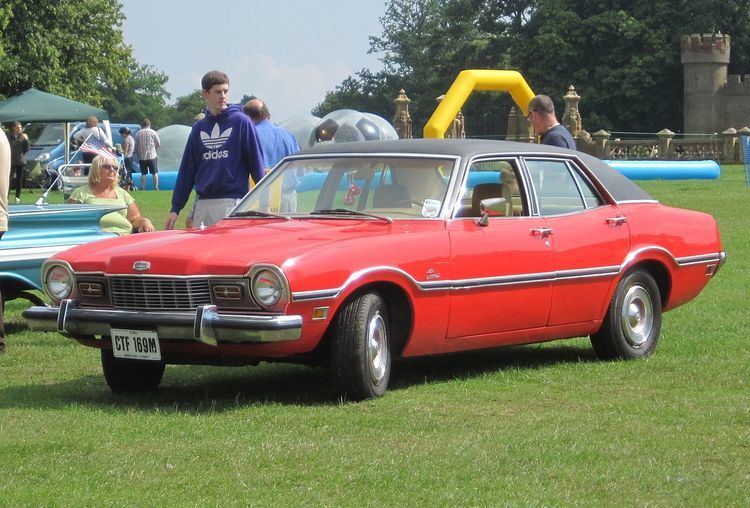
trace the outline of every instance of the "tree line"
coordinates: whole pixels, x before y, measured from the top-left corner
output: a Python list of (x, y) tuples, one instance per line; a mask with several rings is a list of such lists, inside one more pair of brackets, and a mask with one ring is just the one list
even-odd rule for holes
[[(666, 127), (674, 131), (681, 130), (683, 122), (683, 77), (680, 59), (680, 37), (692, 33), (728, 33), (732, 38), (730, 74), (750, 74), (750, 0), (672, 0), (665, 2), (638, 0), (618, 1), (572, 0), (390, 0), (381, 21), (383, 29), (380, 35), (370, 37), (370, 52), (380, 55), (385, 68), (377, 72), (365, 69), (345, 79), (313, 109), (318, 116), (342, 107), (371, 111), (387, 118), (393, 116), (393, 100), (403, 87), (412, 100), (410, 107), (416, 134), (435, 109), (437, 97), (446, 91), (457, 74), (464, 69), (515, 69), (520, 71), (535, 92), (550, 95), (561, 110), (564, 105), (561, 98), (571, 83), (582, 96), (581, 111), (585, 128), (592, 130), (656, 132)], [(511, 100), (509, 95), (474, 93), (463, 109), (467, 122), (466, 128), (468, 136), (495, 136), (503, 134)]]
[[(750, 74), (750, 0), (672, 0), (668, 2), (636, 0), (388, 0), (381, 22), (382, 33), (370, 37), (370, 52), (379, 55), (383, 70), (363, 69), (342, 81), (311, 110), (319, 116), (343, 107), (372, 112), (389, 119), (393, 114), (393, 100), (403, 87), (412, 100), (410, 107), (415, 127), (423, 125), (436, 107), (436, 97), (444, 93), (460, 70), (473, 68), (518, 69), (536, 93), (547, 93), (562, 107), (561, 97), (571, 83), (584, 98), (581, 110), (585, 128), (624, 131), (657, 131), (665, 127), (678, 131), (682, 125), (682, 70), (680, 62), (680, 36), (691, 33), (729, 33), (732, 38), (731, 74)], [(168, 76), (156, 68), (138, 63), (121, 32), (124, 16), (120, 2), (112, 0), (4, 0), (0, 5), (0, 99), (33, 87), (108, 109), (112, 121), (132, 123), (148, 116), (156, 126), (179, 123), (190, 125), (203, 104), (199, 89), (168, 104), (171, 95), (165, 89)], [(502, 135), (511, 101), (507, 95), (476, 93), (464, 107), (468, 136)]]
[(6, 98), (32, 87), (107, 109), (113, 122), (137, 123), (145, 117), (150, 118), (155, 127), (178, 123), (191, 125), (195, 114), (203, 110), (203, 101), (199, 89), (188, 95), (176, 98), (174, 104), (168, 104), (171, 95), (166, 91), (167, 75), (152, 66), (139, 64), (133, 56), (132, 48), (125, 43), (122, 28), (124, 16), (120, 2), (109, 0), (3, 0), (0, 4), (0, 99)]

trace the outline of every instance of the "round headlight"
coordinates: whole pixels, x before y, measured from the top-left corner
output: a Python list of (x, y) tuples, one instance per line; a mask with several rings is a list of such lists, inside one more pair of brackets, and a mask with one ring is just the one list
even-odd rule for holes
[(252, 291), (257, 302), (266, 307), (271, 307), (279, 302), (283, 294), (283, 283), (277, 274), (271, 270), (264, 269), (257, 272), (253, 278)]
[(37, 161), (42, 162), (47, 160), (50, 158), (50, 154), (48, 153), (43, 153), (39, 155), (36, 158)]
[(44, 283), (45, 289), (51, 298), (58, 300), (61, 300), (66, 298), (71, 295), (74, 283), (72, 273), (63, 266), (59, 265), (55, 265), (46, 272)]

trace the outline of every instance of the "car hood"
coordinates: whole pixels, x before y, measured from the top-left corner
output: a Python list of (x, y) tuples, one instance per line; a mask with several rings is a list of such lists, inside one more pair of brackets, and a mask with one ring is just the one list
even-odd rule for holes
[[(376, 220), (305, 219), (304, 220), (227, 220), (204, 230), (168, 231), (134, 235), (101, 241), (73, 248), (54, 257), (70, 262), (76, 272), (102, 272), (110, 274), (150, 274), (183, 275), (213, 274), (218, 275), (242, 275), (255, 263), (270, 263), (279, 266), (292, 266), (305, 256), (310, 256), (327, 247), (331, 249), (331, 258), (344, 249), (368, 247), (374, 237), (387, 236), (392, 239), (416, 228), (442, 228), (441, 221), (396, 221), (390, 224)], [(148, 269), (137, 270), (133, 267), (138, 260), (140, 268), (148, 265)]]

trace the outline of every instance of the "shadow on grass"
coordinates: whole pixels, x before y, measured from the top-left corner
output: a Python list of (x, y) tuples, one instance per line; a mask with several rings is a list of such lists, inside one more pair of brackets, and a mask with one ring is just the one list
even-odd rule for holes
[[(168, 366), (159, 389), (154, 392), (135, 394), (114, 394), (107, 388), (102, 375), (87, 375), (64, 382), (49, 384), (33, 384), (0, 388), (0, 408), (56, 409), (74, 405), (85, 405), (106, 409), (140, 409), (145, 411), (210, 413), (235, 409), (242, 406), (257, 404), (273, 404), (319, 406), (341, 405), (342, 400), (326, 369), (284, 364), (262, 364), (256, 367), (239, 367)], [(559, 344), (551, 344), (514, 347), (425, 358), (402, 360), (395, 363), (390, 380), (389, 391), (399, 391), (415, 386), (460, 379), (469, 379), (506, 370), (522, 370), (541, 369), (564, 363), (577, 363), (595, 361), (596, 357), (590, 348)]]

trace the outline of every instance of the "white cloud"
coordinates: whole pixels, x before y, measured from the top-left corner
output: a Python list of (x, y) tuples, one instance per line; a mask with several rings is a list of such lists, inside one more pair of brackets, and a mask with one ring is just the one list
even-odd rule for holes
[(297, 65), (283, 63), (266, 54), (256, 53), (244, 57), (228, 66), (225, 72), (230, 76), (230, 99), (236, 102), (245, 94), (254, 94), (267, 102), (274, 121), (280, 122), (297, 115), (308, 114), (313, 107), (323, 100), (326, 91), (330, 90), (355, 71), (340, 63), (333, 62), (323, 65), (308, 63)]

